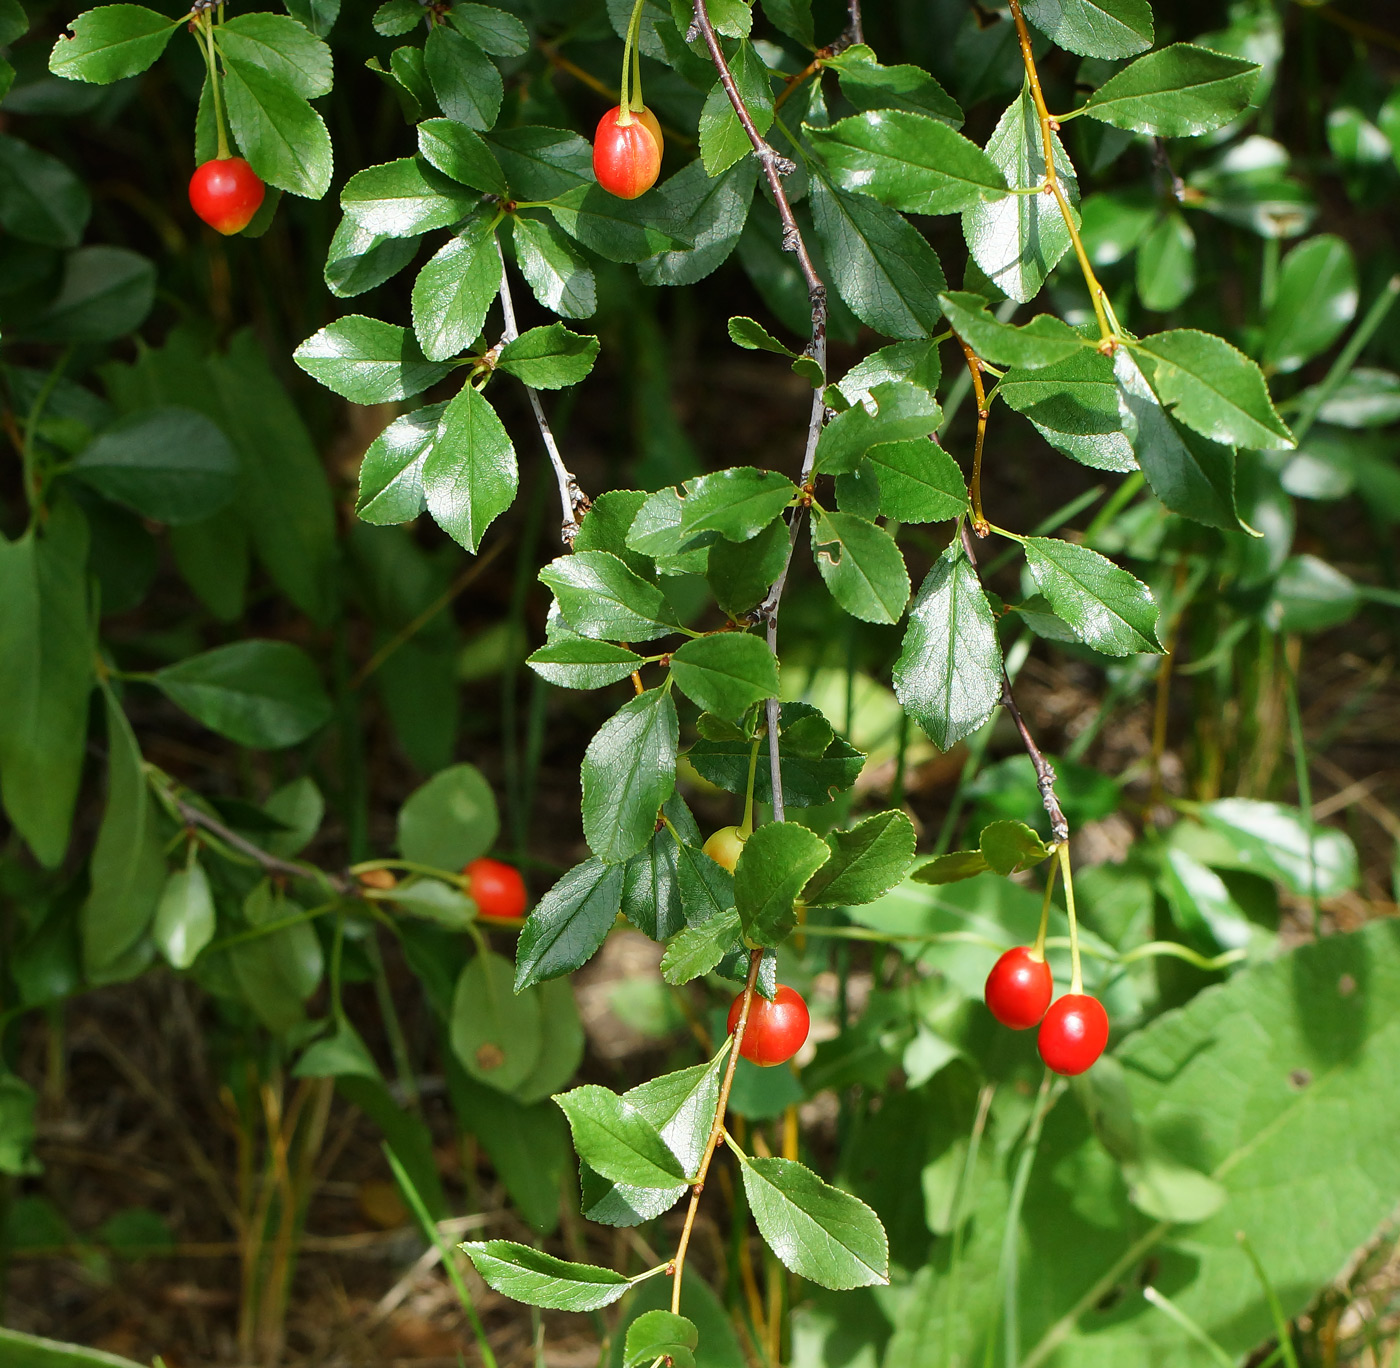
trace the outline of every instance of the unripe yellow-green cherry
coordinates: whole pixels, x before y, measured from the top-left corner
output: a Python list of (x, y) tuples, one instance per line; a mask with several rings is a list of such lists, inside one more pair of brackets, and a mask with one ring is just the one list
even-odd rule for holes
[(740, 834), (739, 827), (729, 826), (718, 830), (707, 839), (702, 848), (703, 852), (724, 868), (732, 872), (736, 865), (744, 847), (747, 837)]

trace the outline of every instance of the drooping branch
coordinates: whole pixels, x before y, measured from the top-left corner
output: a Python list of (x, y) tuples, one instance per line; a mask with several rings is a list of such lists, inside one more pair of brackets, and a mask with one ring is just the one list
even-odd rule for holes
[[(557, 480), (562, 517), (561, 536), (566, 546), (571, 548), (582, 518), (590, 506), (590, 501), (565, 464), (536, 390), (527, 384), (525, 389)], [(501, 266), (500, 297), (504, 322), (502, 342), (507, 343), (516, 339), (519, 335), (503, 250), (497, 238), (496, 244)]]

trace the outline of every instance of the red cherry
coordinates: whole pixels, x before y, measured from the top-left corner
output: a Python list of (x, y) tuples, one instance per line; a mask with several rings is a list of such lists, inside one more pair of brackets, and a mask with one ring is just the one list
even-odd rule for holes
[(1037, 1042), (1041, 1058), (1050, 1069), (1062, 1075), (1078, 1075), (1089, 1069), (1103, 1053), (1109, 1034), (1109, 1022), (1102, 1004), (1093, 996), (1085, 994), (1067, 994), (1055, 1001), (1048, 1009), (1040, 1025)]
[(245, 160), (239, 157), (210, 160), (199, 166), (190, 180), (189, 195), (192, 208), (201, 219), (222, 234), (231, 235), (243, 230), (256, 214), (264, 199), (265, 185)]
[[(740, 1051), (743, 1057), (761, 1066), (772, 1066), (785, 1063), (795, 1055), (807, 1039), (810, 1026), (810, 1016), (806, 1003), (799, 993), (788, 985), (778, 985), (774, 1001), (769, 1001), (756, 992), (752, 996), (748, 1019)], [(728, 1015), (728, 1030), (732, 1035), (738, 1024), (744, 998), (742, 994), (735, 998)]]
[(1044, 960), (1035, 958), (1027, 947), (1016, 947), (1004, 953), (996, 962), (987, 978), (984, 993), (987, 1006), (999, 1023), (1016, 1030), (1030, 1029), (1039, 1023), (1051, 1001), (1053, 994), (1053, 982), (1050, 968)]
[(637, 198), (653, 186), (659, 173), (663, 144), (660, 128), (655, 116), (645, 108), (630, 110), (630, 123), (619, 124), (620, 107), (614, 107), (603, 115), (597, 127), (593, 156), (595, 175), (600, 186), (615, 196), (628, 200)]
[(524, 917), (528, 901), (525, 885), (520, 874), (513, 866), (482, 856), (466, 865), (462, 872), (468, 884), (468, 893), (483, 916), (505, 920), (519, 921)]

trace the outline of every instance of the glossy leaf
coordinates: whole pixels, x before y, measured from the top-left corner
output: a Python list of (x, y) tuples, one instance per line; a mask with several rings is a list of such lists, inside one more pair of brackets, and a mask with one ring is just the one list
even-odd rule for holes
[(1026, 17), (1059, 47), (1082, 56), (1113, 59), (1133, 56), (1150, 48), (1154, 38), (1152, 10), (1147, 0), (1027, 0), (1023, 7)]
[(501, 1294), (526, 1303), (551, 1309), (576, 1312), (596, 1311), (618, 1300), (632, 1284), (630, 1280), (612, 1270), (587, 1264), (570, 1263), (526, 1246), (503, 1240), (468, 1242), (460, 1246), (488, 1285)]
[(898, 622), (910, 597), (910, 582), (900, 549), (887, 531), (874, 523), (850, 513), (820, 511), (814, 507), (810, 533), (813, 552), (819, 571), (833, 597), (851, 616), (874, 623)]
[(674, 611), (661, 590), (641, 578), (610, 552), (584, 552), (557, 559), (539, 573), (539, 578), (554, 592), (566, 622), (576, 633), (590, 638), (620, 641), (646, 641), (675, 632), (679, 625)]
[(860, 469), (873, 471), (878, 483), (878, 507), (883, 516), (902, 522), (922, 523), (944, 521), (965, 512), (969, 506), (967, 489), (958, 463), (934, 440), (914, 439), (907, 441), (881, 443), (869, 448)]
[(348, 315), (320, 330), (297, 348), (293, 356), (299, 366), (323, 385), (355, 403), (366, 404), (384, 403), (411, 397), (449, 374), (450, 366), (427, 360), (410, 330), (360, 315)]
[(287, 16), (269, 13), (256, 12), (234, 15), (215, 27), (216, 42), (223, 54), (259, 67), (285, 83), (304, 99), (311, 100), (329, 93), (332, 88), (332, 57), (330, 48), (302, 24)]
[(985, 300), (980, 296), (964, 292), (950, 293), (940, 294), (940, 302), (949, 325), (981, 358), (1007, 366), (1034, 369), (1064, 361), (1093, 346), (1092, 342), (1052, 315), (1040, 314), (1024, 326), (1013, 326), (999, 322), (988, 312)]
[(687, 1172), (654, 1127), (631, 1102), (598, 1085), (585, 1085), (555, 1098), (569, 1120), (575, 1146), (580, 1158), (605, 1179), (637, 1187), (669, 1189), (686, 1180)]
[(876, 60), (873, 50), (865, 44), (853, 44), (824, 62), (824, 68), (836, 71), (842, 92), (857, 110), (903, 110), (936, 118), (954, 127), (962, 125), (964, 115), (957, 103), (927, 71), (910, 64), (883, 65)]
[(713, 178), (706, 173), (703, 162), (693, 161), (658, 186), (649, 201), (653, 215), (679, 243), (686, 243), (638, 262), (638, 277), (647, 285), (674, 286), (693, 284), (710, 275), (727, 259), (738, 244), (750, 211), (759, 172), (757, 161), (748, 157), (740, 159), (727, 171)]
[(690, 480), (683, 488), (681, 531), (687, 539), (714, 531), (731, 541), (744, 541), (753, 537), (776, 519), (798, 494), (793, 482), (778, 472), (747, 467), (736, 467)]
[(575, 867), (559, 879), (530, 914), (518, 942), (515, 991), (574, 970), (587, 961), (600, 946), (621, 910), (624, 865), (607, 864), (595, 857)]
[(1168, 137), (1199, 136), (1224, 126), (1247, 109), (1261, 70), (1255, 63), (1186, 43), (1176, 43), (1140, 58), (1098, 87), (1081, 108), (1085, 114), (1122, 129)]
[(507, 343), (497, 359), (497, 367), (536, 389), (554, 389), (570, 387), (584, 379), (591, 370), (599, 350), (597, 337), (574, 333), (560, 323), (531, 329)]
[(1315, 883), (1318, 896), (1335, 896), (1356, 885), (1357, 857), (1354, 845), (1344, 832), (1315, 823), (1310, 834), (1298, 810), (1282, 804), (1230, 797), (1202, 805), (1198, 815), (1208, 825), (1231, 841), (1231, 864), (1280, 881), (1296, 894), (1310, 895)]
[(795, 902), (810, 878), (832, 858), (832, 851), (821, 838), (804, 826), (790, 822), (768, 822), (757, 828), (745, 843), (734, 871), (736, 905), (747, 938), (753, 944), (776, 945), (786, 938), (796, 924)]
[(901, 811), (886, 811), (871, 816), (849, 830), (832, 832), (826, 839), (831, 849), (831, 858), (816, 873), (802, 892), (802, 901), (809, 906), (849, 906), (872, 902), (898, 884), (909, 870), (914, 858), (915, 836), (913, 825)]
[(54, 46), (48, 65), (54, 74), (72, 80), (108, 84), (145, 71), (161, 54), (181, 22), (142, 6), (131, 4), (114, 4), (96, 7), (77, 16), (70, 25), (70, 32), (61, 34)]
[(465, 384), (444, 410), (435, 442), (424, 458), (422, 479), (427, 505), (436, 522), (467, 550), (475, 554), (490, 524), (513, 503), (518, 485), (518, 469), (513, 444), (494, 408), (474, 387)]
[(1266, 319), (1259, 360), (1267, 367), (1283, 372), (1293, 372), (1333, 344), (1355, 314), (1359, 298), (1355, 257), (1350, 246), (1338, 236), (1326, 234), (1312, 238), (1291, 250), (1281, 265), (1275, 297)]
[(476, 43), (453, 27), (438, 23), (430, 28), (424, 46), (424, 68), (435, 95), (444, 115), (473, 129), (485, 131), (494, 125), (502, 103), (504, 91), (500, 72)]
[(463, 123), (450, 118), (433, 118), (419, 123), (417, 130), (420, 155), (438, 171), (458, 182), (485, 193), (504, 195), (507, 190), (504, 174), (493, 153), (478, 133)]
[(341, 193), (341, 205), (346, 215), (367, 231), (389, 237), (413, 237), (435, 229), (448, 227), (469, 214), (479, 199), (470, 189), (437, 171), (422, 158), (408, 157), (359, 171), (348, 180)]
[(891, 381), (873, 385), (868, 402), (856, 404), (824, 426), (817, 445), (816, 469), (821, 473), (838, 474), (855, 472), (862, 456), (877, 444), (927, 437), (942, 423), (942, 411), (936, 400), (925, 390), (908, 381)]
[(511, 216), (511, 230), (518, 266), (540, 304), (566, 318), (588, 318), (596, 311), (596, 282), (591, 268), (565, 235), (551, 222), (517, 214)]
[(570, 638), (546, 645), (528, 657), (526, 663), (541, 677), (560, 687), (587, 689), (595, 689), (628, 677), (643, 664), (642, 657), (627, 649), (610, 643), (582, 638)]
[(263, 181), (290, 193), (314, 199), (324, 196), (331, 182), (333, 157), (330, 136), (321, 117), (294, 87), (262, 66), (224, 52), (224, 93), (230, 126), (244, 157)]
[(681, 985), (713, 970), (739, 939), (742, 929), (742, 922), (737, 909), (730, 909), (694, 926), (687, 927), (672, 939), (662, 958), (660, 967), (665, 980), (673, 985)]
[(490, 219), (479, 216), (454, 236), (420, 269), (412, 291), (412, 312), (414, 331), (425, 356), (432, 361), (445, 361), (466, 349), (481, 333), (487, 312), (501, 287), (501, 269)]
[(1036, 584), (1058, 615), (1086, 645), (1111, 656), (1160, 651), (1156, 633), (1158, 610), (1150, 590), (1137, 579), (1090, 548), (1057, 539), (1033, 537), (1024, 542), (1028, 570)]
[(624, 1368), (648, 1368), (659, 1359), (664, 1359), (675, 1368), (696, 1368), (695, 1352), (699, 1343), (699, 1331), (693, 1322), (683, 1316), (662, 1310), (643, 1312), (627, 1329), (624, 1348)]
[(1001, 820), (988, 823), (979, 835), (980, 854), (992, 871), (1004, 876), (1029, 868), (1047, 858), (1050, 853), (1037, 833), (1023, 823), (1012, 820)]
[(420, 515), (427, 507), (422, 475), (423, 465), (438, 436), (445, 404), (427, 405), (397, 418), (370, 444), (361, 463), (356, 513), (364, 521), (378, 525), (390, 525), (409, 521)]
[(625, 860), (645, 847), (655, 828), (659, 810), (674, 789), (679, 729), (674, 701), (666, 689), (652, 689), (630, 700), (596, 733), (585, 754), (582, 769), (584, 835), (595, 855), (609, 863)]
[(778, 694), (778, 666), (772, 652), (760, 637), (745, 633), (715, 634), (687, 641), (671, 656), (671, 668), (678, 687), (705, 711), (736, 720), (753, 704)]
[[(752, 155), (753, 147), (736, 114), (723, 84), (717, 81), (706, 99), (699, 121), (699, 146), (705, 173), (716, 178), (745, 156)], [(773, 124), (773, 97), (767, 65), (750, 42), (741, 41), (730, 60), (730, 69), (737, 88), (758, 134), (764, 136)]]

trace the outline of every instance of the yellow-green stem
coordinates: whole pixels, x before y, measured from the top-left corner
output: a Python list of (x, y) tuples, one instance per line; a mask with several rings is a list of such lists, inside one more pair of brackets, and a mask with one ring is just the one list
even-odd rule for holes
[(739, 830), (740, 837), (746, 839), (752, 834), (754, 825), (754, 791), (756, 776), (757, 760), (761, 742), (761, 736), (755, 736), (752, 745), (747, 780), (744, 813)]
[(1067, 915), (1069, 926), (1071, 965), (1071, 993), (1078, 995), (1083, 990), (1076, 909), (1075, 905), (1069, 854), (1068, 842), (1064, 842), (1058, 848), (1059, 864), (1064, 877)]
[[(645, 0), (635, 0), (626, 35), (620, 89), (619, 113), (616, 121), (619, 126), (629, 126), (633, 121), (631, 113), (632, 105), (642, 109), (640, 74), (640, 53), (637, 45), (642, 11)], [(631, 80), (629, 97), (629, 75)]]
[(216, 126), (218, 158), (226, 161), (231, 155), (226, 129), (220, 81), (217, 68), (212, 21), (207, 10), (199, 21), (199, 31), (209, 74)]
[(1040, 961), (1044, 961), (1050, 909), (1059, 866), (1057, 861), (1051, 864), (1046, 883), (1037, 938), (1031, 952), (1032, 958)]

